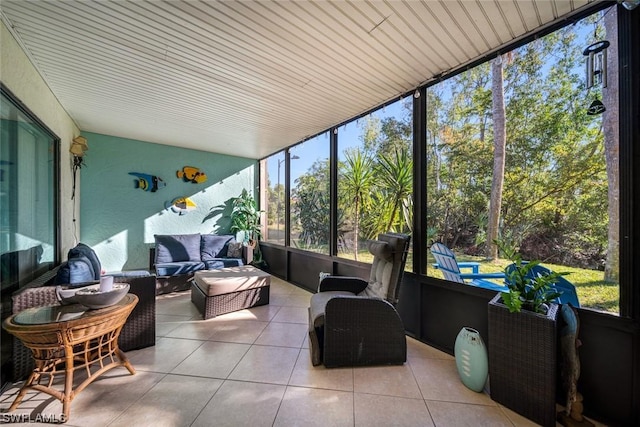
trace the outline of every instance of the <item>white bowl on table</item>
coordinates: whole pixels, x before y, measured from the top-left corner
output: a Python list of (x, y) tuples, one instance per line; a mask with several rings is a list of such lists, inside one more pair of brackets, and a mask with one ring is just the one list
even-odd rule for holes
[(99, 284), (89, 286), (78, 289), (73, 296), (75, 302), (91, 309), (98, 309), (111, 306), (117, 303), (128, 293), (130, 286), (128, 283), (114, 283), (112, 289), (106, 292), (101, 292)]

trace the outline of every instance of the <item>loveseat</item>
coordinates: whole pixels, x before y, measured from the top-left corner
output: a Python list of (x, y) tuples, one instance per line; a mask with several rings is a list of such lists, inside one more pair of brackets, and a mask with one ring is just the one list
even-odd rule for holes
[(156, 294), (162, 294), (190, 289), (190, 282), (195, 272), (202, 270), (212, 270), (229, 267), (241, 266), (245, 264), (244, 248), (241, 242), (236, 242), (234, 235), (196, 234), (155, 235), (155, 244), (150, 250), (150, 270), (156, 274)]

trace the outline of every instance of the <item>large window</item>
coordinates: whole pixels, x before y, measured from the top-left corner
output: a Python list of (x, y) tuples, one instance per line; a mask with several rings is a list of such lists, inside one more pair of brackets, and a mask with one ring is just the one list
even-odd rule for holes
[(267, 193), (266, 202), (266, 206), (262, 207), (266, 214), (266, 219), (267, 223), (265, 229), (264, 241), (280, 244), (284, 245), (285, 241), (284, 237), (285, 233), (284, 223), (285, 219), (284, 211), (285, 207), (284, 196), (285, 198), (285, 181), (284, 177), (285, 167), (285, 152), (279, 152), (266, 159), (266, 189)]
[(308, 250), (325, 254), (329, 254), (330, 223), (330, 187), (329, 134), (328, 132), (290, 148), (291, 205), (291, 225), (290, 242), (292, 247)]
[[(591, 88), (586, 85), (584, 51), (586, 47), (607, 37), (608, 23), (601, 12), (431, 87), (427, 91), (427, 200), (428, 244), (439, 240), (455, 251), (459, 261), (479, 261), (483, 272), (501, 271), (507, 263), (495, 249), (494, 238), (519, 250), (526, 259), (536, 259), (555, 271), (568, 273), (566, 278), (576, 286), (581, 306), (617, 313), (619, 309), (618, 262), (618, 166), (616, 45), (612, 43), (608, 50), (608, 86), (598, 83), (599, 75)], [(428, 275), (441, 277), (441, 273), (430, 266), (434, 259), (428, 258)], [(601, 113), (593, 107), (605, 105), (606, 111)]]
[[(413, 162), (412, 158), (413, 130), (412, 124), (413, 98), (406, 98), (386, 106), (356, 121), (350, 123), (338, 129), (338, 256), (366, 262), (371, 262), (371, 256), (367, 250), (366, 241), (375, 238), (380, 233), (388, 231), (401, 232), (410, 232), (413, 224)], [(411, 259), (407, 263), (407, 268), (411, 268)]]
[(57, 259), (57, 188), (56, 177), (57, 147), (58, 143), (53, 135), (37, 123), (24, 111), (18, 107), (18, 103), (3, 87), (0, 94), (0, 273), (3, 293), (16, 286), (23, 285), (39, 274), (51, 268)]
[[(454, 251), (459, 261), (478, 261), (480, 272), (501, 272), (509, 264), (494, 242), (517, 249), (525, 259), (538, 260), (549, 269), (566, 274), (566, 279), (575, 284), (581, 307), (613, 313), (620, 313), (620, 194), (617, 23), (615, 5), (512, 50), (416, 91), (427, 94), (424, 98), (408, 96), (347, 123), (317, 137), (268, 158), (268, 241), (284, 244), (288, 236), (290, 246), (357, 261), (371, 262), (366, 243), (384, 231), (412, 233), (420, 261), (420, 271), (432, 277), (443, 278), (428, 249), (433, 242), (442, 242)], [(415, 168), (425, 175), (417, 178), (426, 194), (425, 206), (414, 206), (413, 160), (422, 162)], [(415, 126), (426, 131), (414, 137), (413, 106), (427, 107)], [(585, 63), (589, 52), (595, 53), (591, 77), (587, 79)], [(419, 216), (420, 235), (413, 234), (414, 210)], [(291, 224), (285, 236), (285, 208)], [(406, 266), (409, 271), (413, 265), (411, 251)], [(424, 158), (413, 159), (414, 152), (424, 152)], [(335, 158), (328, 154), (335, 141)], [(330, 223), (334, 206), (336, 224)], [(287, 175), (290, 193), (284, 188)]]

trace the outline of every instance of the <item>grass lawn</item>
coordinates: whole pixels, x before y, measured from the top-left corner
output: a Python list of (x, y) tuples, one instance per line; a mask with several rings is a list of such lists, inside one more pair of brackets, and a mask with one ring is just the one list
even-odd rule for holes
[[(595, 270), (576, 268), (559, 265), (544, 263), (543, 265), (552, 270), (558, 272), (564, 272), (569, 273), (564, 277), (575, 286), (581, 306), (597, 310), (615, 313), (619, 313), (619, 283), (604, 282), (604, 272)], [(488, 261), (481, 257), (475, 257), (455, 254), (458, 262), (475, 261), (480, 263), (480, 271), (486, 273), (503, 271), (510, 261), (505, 259), (500, 259), (492, 261)], [(427, 269), (427, 275), (442, 278), (442, 272), (432, 267), (432, 265), (435, 261), (429, 253), (429, 263)]]
[[(592, 309), (614, 313), (619, 313), (619, 283), (604, 282), (604, 271), (576, 268), (559, 265), (544, 263), (544, 266), (554, 271), (569, 273), (564, 277), (575, 286), (581, 306)], [(485, 258), (456, 254), (457, 262), (474, 261), (480, 263), (480, 271), (485, 273), (500, 272), (511, 262), (506, 259), (500, 259), (488, 262)], [(427, 271), (427, 275), (443, 279), (442, 271), (431, 267), (435, 260), (429, 252)], [(359, 252), (359, 261), (369, 263), (373, 262), (373, 255), (368, 252), (366, 247)], [(410, 252), (407, 259), (406, 271), (412, 271), (412, 253)], [(353, 253), (342, 253), (338, 256), (353, 260)]]

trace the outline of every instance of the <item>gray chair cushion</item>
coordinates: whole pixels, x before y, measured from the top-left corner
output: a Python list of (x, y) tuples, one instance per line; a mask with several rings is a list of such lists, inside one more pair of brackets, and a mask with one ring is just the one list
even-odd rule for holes
[(230, 241), (234, 239), (234, 235), (226, 235), (204, 234), (201, 237), (201, 260), (205, 262), (214, 260), (221, 257), (225, 256), (226, 252), (225, 248)]
[(393, 262), (393, 250), (391, 246), (387, 242), (379, 241), (372, 241), (368, 243), (368, 248), (369, 252), (375, 256), (373, 257), (379, 257), (387, 261)]
[(362, 296), (375, 297), (386, 299), (390, 284), (391, 284), (391, 279), (393, 267), (393, 261), (387, 261), (381, 258), (374, 258), (371, 270), (369, 282), (364, 291), (358, 294)]
[(187, 261), (192, 262), (200, 262), (201, 234), (197, 234), (171, 235), (155, 235), (156, 258), (155, 263), (158, 264)]

